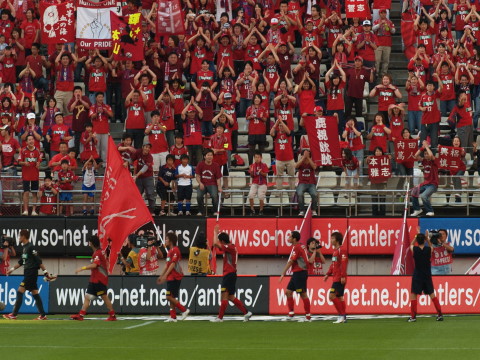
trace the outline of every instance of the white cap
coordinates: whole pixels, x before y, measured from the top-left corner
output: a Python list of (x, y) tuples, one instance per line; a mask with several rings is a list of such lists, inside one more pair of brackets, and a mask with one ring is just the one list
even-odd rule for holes
[(28, 118), (26, 119), (35, 119), (36, 117), (36, 115), (35, 114), (31, 112), (32, 113), (28, 113), (26, 117)]

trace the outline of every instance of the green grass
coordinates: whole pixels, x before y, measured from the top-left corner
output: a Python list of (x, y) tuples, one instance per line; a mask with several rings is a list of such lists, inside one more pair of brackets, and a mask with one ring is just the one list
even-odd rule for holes
[(245, 323), (238, 321), (226, 321), (222, 323), (212, 323), (205, 321), (187, 321), (167, 324), (160, 321), (154, 321), (136, 328), (125, 329), (132, 326), (144, 324), (142, 320), (133, 320), (112, 322), (92, 321), (75, 322), (63, 320), (31, 321), (32, 315), (23, 315), (16, 321), (0, 320), (0, 353), (2, 359), (164, 359), (240, 359), (308, 359), (414, 359), (479, 359), (480, 345), (477, 341), (480, 330), (480, 316), (446, 317), (444, 322), (436, 322), (434, 317), (419, 317), (416, 323), (407, 323), (406, 318), (351, 320), (346, 324), (334, 324), (330, 321), (315, 321), (311, 323), (256, 321)]

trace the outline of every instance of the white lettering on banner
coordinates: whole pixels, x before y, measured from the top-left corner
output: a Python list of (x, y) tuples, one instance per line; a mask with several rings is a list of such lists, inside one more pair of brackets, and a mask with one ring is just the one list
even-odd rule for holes
[[(0, 283), (0, 302), (3, 302), (7, 306), (14, 306), (16, 299), (17, 287), (9, 287), (9, 282), (5, 281)], [(35, 300), (30, 292), (26, 292), (25, 297), (24, 304), (29, 307), (36, 307)], [(39, 294), (42, 294), (43, 284), (40, 284), (38, 290)], [(48, 287), (47, 290), (48, 292)]]

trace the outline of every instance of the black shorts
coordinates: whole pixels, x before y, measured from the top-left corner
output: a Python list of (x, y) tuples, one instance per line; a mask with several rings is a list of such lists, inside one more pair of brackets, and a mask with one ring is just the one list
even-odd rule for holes
[(191, 185), (187, 185), (189, 186), (178, 186), (177, 191), (177, 199), (179, 202), (185, 200), (191, 200), (193, 191), (193, 186)]
[(301, 293), (306, 292), (307, 288), (307, 284), (308, 274), (306, 270), (302, 270), (304, 271), (295, 272), (293, 273), (291, 278), (287, 286), (287, 289), (293, 292)]
[(235, 273), (230, 273), (228, 274), (223, 276), (221, 286), (221, 291), (223, 292), (227, 291), (229, 295), (234, 295), (236, 290), (236, 286), (237, 274)]
[(340, 282), (333, 282), (332, 286), (329, 292), (334, 294), (337, 296), (335, 297), (340, 297), (344, 296), (345, 285)]
[(248, 135), (248, 145), (265, 145), (266, 141), (266, 135)]
[(427, 295), (434, 293), (434, 288), (433, 284), (432, 277), (420, 277), (412, 276), (411, 292), (418, 295), (422, 294), (422, 292)]
[(100, 297), (105, 294), (107, 294), (107, 286), (101, 283), (95, 283), (89, 282), (88, 285), (86, 293), (92, 295), (99, 297)]
[(229, 170), (227, 164), (224, 165), (220, 167), (223, 168), (223, 171), (222, 175), (225, 176), (229, 176)]
[[(159, 186), (159, 184), (157, 184), (156, 190), (158, 195), (160, 198), (160, 199), (165, 201), (169, 200), (168, 197), (168, 190), (172, 190), (170, 188), (162, 187), (164, 186)], [(173, 200), (173, 193), (171, 196), (171, 200)]]
[(39, 188), (39, 182), (38, 180), (34, 181), (25, 181), (24, 179), (23, 184), (23, 191), (26, 192), (37, 192)]
[(178, 298), (179, 294), (180, 284), (181, 286), (181, 280), (169, 280), (171, 281), (167, 281), (167, 291), (166, 295), (169, 296), (169, 295), (175, 297), (173, 298)]
[(26, 290), (31, 291), (38, 290), (37, 282), (38, 276), (38, 270), (34, 270), (36, 271), (30, 273), (26, 272), (25, 271), (24, 278), (20, 284), (20, 286), (24, 287)]

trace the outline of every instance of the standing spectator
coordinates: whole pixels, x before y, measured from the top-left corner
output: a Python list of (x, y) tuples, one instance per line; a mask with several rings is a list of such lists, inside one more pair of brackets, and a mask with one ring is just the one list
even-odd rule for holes
[(345, 173), (345, 189), (348, 190), (351, 188), (352, 181), (353, 179), (353, 188), (358, 190), (359, 178), (359, 167), (360, 169), (359, 161), (356, 156), (354, 156), (350, 148), (343, 148), (342, 151), (342, 167)]
[(356, 118), (352, 116), (347, 118), (346, 125), (345, 129), (341, 137), (348, 143), (348, 147), (352, 153), (357, 159), (359, 163), (360, 172), (363, 166), (364, 152), (364, 148), (363, 139), (362, 135), (361, 130), (363, 130), (363, 124), (357, 122)]
[(324, 257), (321, 251), (321, 246), (318, 240), (314, 238), (307, 239), (307, 243), (308, 267), (308, 276), (324, 276), (323, 269), (322, 265), (326, 262)]
[(90, 215), (94, 216), (95, 210), (94, 211), (95, 206), (94, 201), (96, 186), (95, 172), (98, 167), (99, 166), (92, 155), (85, 163), (82, 170), (83, 174), (82, 186), (83, 196), (83, 203), (84, 203), (82, 212), (85, 217), (87, 214), (87, 203), (91, 203), (90, 211)]
[[(335, 58), (333, 65), (327, 72), (325, 76), (325, 86), (327, 90), (327, 116), (332, 116), (336, 114), (337, 119), (338, 123), (338, 131), (340, 135), (345, 127), (345, 121), (344, 110), (345, 106), (344, 101), (344, 90), (346, 83), (346, 75), (342, 68), (339, 64)], [(337, 68), (338, 73), (334, 72)]]
[(298, 197), (299, 211), (299, 216), (304, 216), (305, 212), (305, 204), (304, 195), (307, 191), (309, 193), (312, 201), (312, 215), (315, 216), (317, 215), (318, 202), (318, 196), (316, 187), (317, 183), (315, 176), (316, 164), (312, 161), (310, 150), (304, 149), (301, 156), (298, 161), (295, 165), (295, 168), (298, 169), (298, 185), (296, 189), (296, 193)]
[(460, 91), (458, 95), (456, 104), (449, 116), (449, 123), (452, 124), (456, 131), (459, 141), (467, 150), (467, 152), (473, 155), (473, 151), (472, 147), (473, 141), (473, 127), (472, 108), (467, 99), (467, 95), (464, 91)]
[(26, 124), (20, 130), (20, 137), (23, 146), (26, 146), (26, 140), (29, 135), (33, 136), (35, 140), (35, 146), (40, 149), (40, 141), (42, 138), (42, 133), (41, 128), (37, 125), (36, 124), (36, 117), (35, 113), (31, 112), (29, 112), (26, 117), (27, 119)]
[(136, 149), (141, 149), (143, 144), (144, 139), (146, 122), (145, 115), (145, 109), (146, 97), (142, 90), (135, 90), (133, 87), (125, 100), (125, 107), (127, 107), (127, 117), (125, 121), (125, 126), (126, 132), (132, 136), (134, 145)]
[[(126, 60), (124, 66), (122, 62), (117, 63), (113, 62), (112, 77), (120, 78), (121, 94), (121, 99), (126, 99), (130, 91), (134, 84), (134, 78), (138, 71), (134, 67), (132, 60)], [(126, 109), (122, 102), (119, 105), (119, 109), (115, 108), (116, 122), (124, 122), (126, 115)]]
[[(142, 90), (145, 95), (145, 115), (147, 122), (150, 122), (151, 111), (155, 110), (155, 88), (157, 84), (157, 76), (148, 66), (144, 66), (141, 71), (136, 74), (134, 81), (135, 86)], [(164, 85), (166, 85), (166, 90), (168, 87), (168, 83)], [(149, 75), (152, 77), (150, 81)]]
[(44, 99), (48, 91), (49, 87), (49, 83), (47, 79), (43, 76), (43, 71), (47, 64), (47, 60), (44, 56), (40, 55), (40, 50), (41, 44), (37, 43), (33, 43), (31, 47), (31, 55), (26, 55), (25, 63), (30, 65), (31, 70), (35, 73), (34, 84), (35, 88), (38, 89), (38, 97)]
[(195, 172), (193, 167), (189, 163), (189, 158), (188, 154), (182, 154), (180, 158), (181, 163), (176, 167), (175, 176), (178, 180), (177, 185), (178, 216), (183, 216), (183, 202), (186, 201), (186, 210), (185, 215), (190, 216), (191, 214), (190, 209), (193, 190), (192, 180), (195, 176)]
[(68, 52), (68, 47), (66, 44), (55, 58), (55, 62), (56, 78), (55, 83), (56, 87), (55, 98), (57, 105), (61, 112), (68, 114), (69, 112), (68, 105), (72, 97), (74, 86), (74, 75), (77, 59), (75, 54)]
[(89, 98), (82, 93), (82, 88), (79, 86), (74, 86), (73, 96), (68, 105), (69, 112), (73, 113), (72, 114), (72, 130), (74, 133), (74, 147), (77, 154), (80, 153), (80, 149), (81, 135), (85, 128), (85, 124), (90, 121), (89, 112), (91, 105)]
[(60, 152), (59, 147), (60, 143), (64, 142), (68, 143), (73, 137), (72, 130), (68, 126), (64, 124), (64, 118), (62, 113), (55, 113), (55, 124), (47, 131), (46, 138), (50, 145), (50, 156), (52, 157)]
[(96, 95), (97, 93), (101, 93), (105, 96), (107, 88), (107, 79), (108, 73), (107, 73), (109, 66), (107, 60), (100, 53), (98, 49), (95, 49), (94, 56), (89, 57), (86, 61), (85, 65), (88, 70), (88, 84), (89, 98), (92, 103), (95, 101)]
[[(414, 172), (414, 159), (406, 159), (402, 161), (395, 160), (396, 163), (397, 173), (399, 175), (399, 179), (397, 185), (397, 190), (403, 190), (405, 182), (407, 175), (409, 178), (410, 184), (412, 184), (412, 179)], [(411, 139), (411, 135), (410, 131), (406, 128), (404, 128), (401, 133), (401, 137), (400, 138), (405, 140), (407, 139)]]
[[(386, 196), (383, 192), (387, 186), (387, 182), (384, 180), (379, 180), (373, 177), (368, 176), (371, 183), (371, 190), (375, 190), (372, 193), (372, 214), (374, 217), (385, 216), (386, 212), (385, 201)], [(381, 147), (377, 146), (374, 150), (373, 155), (367, 157), (366, 161), (369, 166), (375, 163), (376, 165), (379, 162), (378, 157), (383, 156), (384, 152)], [(371, 173), (369, 169), (369, 174)]]
[(23, 211), (22, 215), (28, 216), (29, 212), (29, 196), (31, 191), (34, 204), (32, 208), (31, 216), (37, 216), (36, 208), (36, 204), (38, 200), (37, 193), (39, 186), (39, 169), (42, 159), (42, 155), (39, 149), (35, 145), (35, 139), (33, 135), (29, 135), (26, 139), (28, 145), (20, 151), (18, 162), (22, 167), (23, 195)]
[(345, 100), (345, 117), (351, 116), (353, 107), (355, 104), (355, 112), (357, 117), (362, 117), (363, 99), (363, 94), (366, 81), (372, 83), (374, 79), (374, 70), (365, 68), (363, 65), (363, 58), (360, 56), (356, 56), (354, 60), (354, 67), (346, 69), (347, 81), (347, 90)]
[(422, 6), (422, 10), (425, 15), (426, 16), (421, 18), (417, 13), (414, 23), (414, 32), (417, 38), (416, 44), (424, 44), (426, 53), (430, 58), (434, 53), (433, 43), (434, 44), (433, 38), (435, 34), (434, 28), (435, 24), (434, 19), (428, 14)]
[(248, 122), (248, 145), (249, 151), (248, 155), (249, 159), (249, 163), (253, 163), (253, 157), (255, 150), (258, 144), (259, 151), (263, 153), (265, 148), (266, 138), (266, 124), (268, 117), (268, 110), (261, 105), (262, 99), (260, 95), (256, 94), (253, 98), (253, 103), (247, 110), (246, 115), (246, 119)]
[(155, 171), (165, 165), (167, 156), (169, 154), (168, 150), (168, 146), (165, 135), (166, 130), (166, 126), (160, 120), (160, 114), (158, 110), (151, 111), (151, 124), (148, 124), (145, 130), (145, 135), (147, 135), (150, 143), (152, 147), (151, 150), (151, 154), (153, 158), (153, 167)]
[[(441, 116), (445, 117), (449, 115), (455, 105), (455, 85), (454, 80), (455, 66), (449, 58), (447, 61), (439, 62), (436, 69), (436, 74), (438, 74), (438, 88), (440, 103), (440, 108)], [(439, 89), (441, 84), (441, 90)]]
[[(169, 195), (169, 191), (173, 195), (175, 190), (174, 186), (175, 174), (176, 169), (174, 165), (174, 156), (170, 154), (166, 156), (166, 161), (164, 165), (160, 166), (158, 173), (156, 188), (157, 193), (161, 200), (161, 205), (160, 216), (164, 216), (168, 214), (170, 216), (176, 215), (170, 211), (170, 207), (171, 199)], [(168, 200), (167, 212), (165, 212), (165, 206)]]
[[(160, 115), (161, 121), (165, 127), (165, 135), (167, 143), (169, 147), (173, 146), (175, 141), (175, 130), (177, 125), (175, 118), (176, 117), (175, 113), (177, 107), (179, 108), (179, 115), (183, 109), (183, 91), (181, 94), (181, 100), (178, 107), (176, 103), (176, 97), (179, 93), (177, 91), (175, 96), (170, 90), (170, 86), (168, 84), (164, 90), (157, 99), (156, 106)], [(180, 123), (177, 130), (181, 133), (184, 131), (180, 131), (181, 123)], [(149, 121), (151, 121), (153, 111), (149, 113), (150, 119)]]
[[(73, 171), (69, 170), (69, 161), (65, 159), (61, 161), (61, 169), (58, 173), (58, 178), (60, 193), (60, 202), (65, 204), (72, 203), (73, 199), (73, 193), (71, 192), (73, 189), (73, 182), (77, 180), (78, 178)], [(73, 205), (66, 205), (66, 216), (70, 216), (73, 215)], [(61, 216), (63, 213), (63, 207), (64, 206), (60, 205), (59, 212)]]
[(199, 185), (197, 190), (198, 216), (202, 216), (202, 212), (205, 208), (204, 198), (206, 193), (209, 193), (212, 200), (214, 216), (217, 216), (218, 212), (218, 202), (219, 200), (218, 193), (222, 191), (221, 184), (222, 176), (219, 165), (217, 163), (213, 162), (214, 154), (213, 150), (207, 149), (204, 154), (204, 160), (197, 165), (195, 172), (196, 179)]
[(194, 100), (192, 96), (189, 103), (185, 107), (182, 112), (181, 117), (183, 121), (183, 125), (184, 143), (187, 148), (189, 153), (191, 157), (191, 162), (193, 166), (197, 165), (200, 161), (202, 157), (202, 135), (200, 122), (203, 116), (203, 111)]
[(466, 152), (462, 145), (461, 140), (459, 136), (455, 136), (452, 141), (452, 145), (455, 149), (459, 151), (461, 158), (457, 167), (451, 167), (449, 171), (453, 178), (453, 187), (456, 192), (454, 195), (456, 203), (461, 203), (461, 196), (460, 192), (462, 191), (462, 180), (460, 176), (464, 176), (466, 169), (465, 158)]
[(0, 275), (6, 275), (10, 267), (10, 257), (12, 256), (16, 256), (16, 252), (14, 246), (15, 244), (4, 237), (1, 237), (0, 240)]
[(39, 211), (40, 215), (57, 215), (58, 194), (59, 190), (57, 185), (52, 181), (52, 177), (49, 175), (45, 176), (43, 185), (40, 187), (38, 195), (40, 199), (40, 207)]
[[(434, 213), (430, 200), (432, 194), (436, 192), (438, 187), (438, 161), (432, 151), (429, 144), (425, 139), (422, 143), (423, 146), (416, 152), (415, 157), (417, 161), (421, 161), (423, 166), (424, 180), (423, 182), (412, 190), (412, 202), (413, 212), (410, 216), (418, 216), (423, 212), (419, 204), (419, 197), (421, 197), (426, 213), (426, 216), (433, 217)], [(425, 152), (423, 157), (419, 154)]]
[(83, 150), (80, 154), (80, 159), (85, 162), (92, 158), (100, 162), (102, 161), (97, 151), (97, 145), (98, 141), (97, 138), (97, 134), (93, 130), (93, 125), (88, 122), (85, 125), (85, 131), (81, 135), (81, 142), (83, 146)]
[[(295, 186), (295, 164), (294, 160), (292, 138), (290, 135), (290, 130), (286, 124), (279, 118), (271, 129), (270, 134), (274, 141), (274, 149), (276, 161), (276, 187), (278, 191), (283, 190), (283, 177), (285, 170), (288, 176), (287, 182), (288, 181), (290, 190), (294, 190)], [(289, 194), (292, 199), (294, 194)]]
[(201, 87), (195, 98), (195, 100), (198, 104), (203, 113), (202, 122), (202, 135), (209, 138), (213, 133), (212, 121), (213, 117), (214, 104), (217, 100), (217, 96), (213, 93), (212, 89), (206, 81), (203, 82)]
[(374, 21), (372, 29), (377, 37), (377, 47), (375, 50), (375, 68), (377, 73), (377, 77), (387, 74), (388, 72), (390, 58), (392, 43), (392, 36), (396, 31), (394, 23), (387, 18), (387, 9), (384, 8), (379, 10), (380, 18)]
[(142, 148), (137, 150), (131, 157), (132, 161), (133, 162), (137, 161), (136, 166), (134, 170), (134, 179), (138, 189), (141, 195), (145, 193), (148, 203), (148, 208), (153, 215), (155, 208), (155, 201), (153, 169), (153, 158), (150, 153), (151, 149), (151, 143), (142, 144)]
[[(437, 103), (437, 100), (442, 92), (443, 88), (442, 81), (438, 81), (438, 90), (435, 90), (435, 86), (432, 81), (428, 81), (426, 85), (426, 92), (421, 97), (419, 103), (419, 108), (422, 113), (422, 124), (420, 137), (420, 141), (423, 143), (425, 139), (429, 136), (433, 152), (435, 154), (438, 143), (438, 139), (440, 118), (440, 114)], [(440, 80), (436, 72), (433, 76)]]
[(175, 141), (174, 145), (170, 147), (169, 153), (175, 156), (175, 165), (176, 167), (180, 165), (181, 163), (181, 156), (185, 154), (188, 155), (188, 151), (184, 144), (183, 143), (183, 137), (182, 135), (177, 133), (175, 136)]
[(400, 91), (397, 87), (392, 84), (392, 77), (388, 74), (382, 76), (382, 80), (381, 84), (375, 86), (375, 88), (370, 92), (369, 96), (372, 97), (378, 96), (378, 111), (383, 115), (385, 124), (389, 126), (388, 117), (388, 112), (389, 106), (396, 103), (396, 98), (401, 99), (402, 95)]
[(159, 247), (155, 245), (155, 238), (151, 239), (149, 238), (147, 242), (147, 247), (142, 247), (139, 252), (139, 259), (140, 275), (146, 276), (151, 275), (156, 275), (157, 271), (159, 267), (158, 260), (164, 257)]
[(249, 173), (252, 180), (248, 196), (250, 207), (250, 216), (256, 216), (254, 205), (254, 197), (258, 195), (259, 203), (259, 215), (263, 217), (263, 212), (267, 189), (267, 176), (269, 171), (267, 165), (262, 162), (262, 153), (256, 150), (254, 157), (254, 163), (251, 164), (249, 168)]
[(239, 74), (239, 75), (235, 83), (235, 86), (238, 90), (240, 94), (240, 101), (238, 107), (238, 117), (242, 117), (246, 116), (247, 107), (251, 106), (254, 95), (254, 85), (258, 80), (258, 76), (257, 72), (253, 70), (253, 66), (251, 61), (246, 61), (243, 72)]
[(123, 166), (131, 170), (133, 170), (131, 168), (133, 164), (132, 157), (136, 150), (132, 145), (132, 143), (133, 139), (132, 139), (131, 135), (124, 133), (122, 137), (122, 140), (118, 146), (118, 150), (124, 162)]
[(25, 19), (20, 26), (21, 32), (22, 30), (21, 36), (25, 42), (25, 51), (27, 56), (31, 54), (31, 50), (33, 43), (38, 43), (40, 40), (40, 31), (41, 27), (40, 23), (34, 16), (34, 9), (27, 9), (25, 13)]
[(362, 24), (363, 28), (363, 32), (357, 35), (355, 46), (356, 46), (358, 56), (362, 57), (364, 66), (371, 68), (375, 68), (375, 51), (377, 47), (378, 40), (376, 35), (372, 31), (372, 25), (370, 20), (364, 20)]
[(419, 102), (423, 91), (425, 87), (424, 83), (421, 78), (409, 72), (409, 76), (406, 82), (406, 91), (408, 95), (408, 127), (411, 134), (417, 134), (421, 130), (421, 126), (422, 112), (419, 108)]
[[(220, 167), (222, 174), (222, 176), (226, 176), (228, 181), (229, 174), (228, 165), (228, 151), (230, 144), (229, 140), (225, 133), (225, 125), (221, 123), (218, 123), (215, 128), (215, 133), (210, 138), (210, 147), (214, 152), (214, 157), (213, 161), (217, 163)], [(229, 185), (227, 180), (222, 183), (223, 190), (228, 190)], [(229, 194), (225, 194), (225, 198), (229, 198), (231, 196)]]
[(371, 155), (374, 155), (375, 149), (376, 147), (380, 147), (383, 153), (387, 151), (387, 137), (391, 134), (391, 130), (385, 126), (384, 121), (384, 115), (381, 113), (376, 113), (374, 120), (374, 124), (371, 129), (370, 133), (367, 135), (367, 139), (371, 140), (370, 142), (369, 151)]
[(16, 169), (14, 156), (20, 150), (20, 146), (17, 140), (11, 136), (11, 126), (5, 125), (0, 128), (0, 134), (1, 138), (0, 142), (1, 150), (1, 173), (7, 175), (12, 176), (16, 176), (17, 172)]

